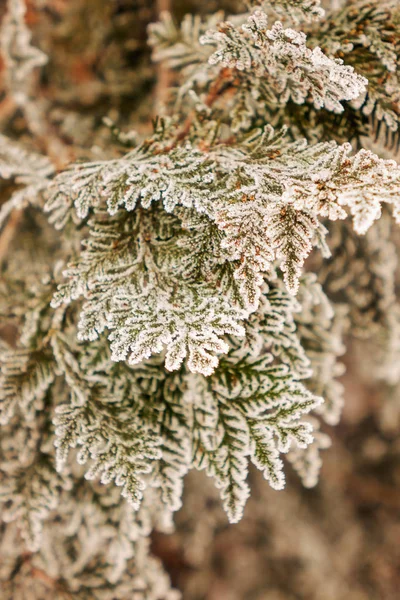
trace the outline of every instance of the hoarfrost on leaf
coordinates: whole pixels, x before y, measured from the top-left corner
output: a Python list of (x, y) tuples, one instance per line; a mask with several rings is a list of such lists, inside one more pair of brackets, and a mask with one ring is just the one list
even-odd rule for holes
[(285, 29), (281, 22), (276, 22), (271, 29), (267, 29), (267, 15), (261, 11), (256, 11), (248, 19), (246, 25), (236, 26), (229, 22), (221, 24), (218, 31), (210, 31), (200, 39), (203, 45), (217, 46), (217, 50), (210, 56), (209, 64), (231, 68), (246, 73), (253, 83), (255, 91), (262, 81), (270, 90), (277, 102), (285, 103), (291, 100), (299, 105), (310, 100), (318, 110), (324, 106), (329, 110), (339, 113), (343, 111), (342, 101), (356, 98), (365, 91), (367, 80), (354, 72), (351, 66), (344, 65), (342, 60), (329, 58), (317, 47), (311, 50), (307, 47), (305, 34), (291, 29)]

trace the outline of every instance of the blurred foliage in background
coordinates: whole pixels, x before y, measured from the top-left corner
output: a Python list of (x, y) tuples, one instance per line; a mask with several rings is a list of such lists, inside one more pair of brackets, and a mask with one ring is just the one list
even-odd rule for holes
[[(325, 453), (318, 486), (307, 490), (289, 465), (286, 490), (274, 491), (254, 467), (250, 471), (251, 496), (240, 524), (229, 525), (212, 481), (202, 473), (192, 471), (185, 479), (182, 507), (175, 517), (175, 532), (155, 532), (145, 518), (138, 524), (119, 503), (119, 493), (100, 486), (89, 487), (80, 470), (73, 471), (73, 492), (61, 477), (54, 485), (54, 496), (74, 497), (62, 513), (49, 500), (45, 508), (34, 505), (33, 512), (47, 511), (43, 557), (36, 564), (33, 551), (23, 549), (20, 531), (9, 526), (16, 513), (27, 523), (32, 515), (6, 498), (0, 550), (0, 600), (94, 599), (161, 600), (177, 597), (169, 589), (168, 576), (186, 600), (396, 600), (400, 587), (400, 318), (396, 300), (399, 284), (397, 264), (400, 236), (384, 208), (382, 218), (361, 238), (339, 220), (329, 225), (332, 258), (326, 261), (312, 255), (305, 265), (317, 274), (331, 301), (346, 308), (344, 332), (348, 352), (341, 359), (347, 370), (340, 378), (345, 390), (343, 415), (337, 427), (322, 426), (332, 439), (332, 447)], [(167, 66), (152, 63), (147, 26), (159, 20), (162, 9), (169, 9), (178, 24), (187, 12), (206, 15), (218, 10), (237, 15), (246, 9), (246, 3), (232, 0), (27, 0), (25, 22), (31, 32), (33, 46), (41, 50), (31, 58), (38, 67), (28, 77), (10, 82), (4, 59), (0, 59), (0, 131), (11, 140), (18, 140), (27, 150), (49, 157), (49, 163), (32, 163), (31, 174), (61, 172), (70, 162), (119, 159), (132, 144), (152, 134), (155, 114), (168, 112), (168, 87), (179, 86), (179, 76)], [(42, 264), (63, 259), (67, 246), (74, 253), (81, 241), (72, 235), (60, 244), (60, 232), (56, 232), (39, 209), (13, 210), (0, 236), (0, 304), (2, 344), (15, 348), (27, 306), (32, 307), (35, 285), (43, 275)], [(343, 113), (321, 117), (311, 104), (295, 104), (272, 115), (275, 127), (291, 121), (293, 138), (318, 134), (319, 139), (351, 140), (354, 147), (364, 145), (382, 157), (398, 159), (399, 134), (394, 124), (400, 112), (399, 90), (395, 88), (389, 104), (378, 59), (374, 62), (361, 46), (346, 62), (373, 81), (371, 109), (363, 112), (347, 104)], [(334, 54), (346, 35), (364, 35), (357, 22), (349, 32), (347, 20), (306, 25), (310, 43)], [(378, 14), (379, 29), (390, 18), (391, 34), (385, 30), (385, 47), (375, 52), (380, 58), (391, 44), (395, 59), (399, 58), (400, 15), (393, 2), (384, 19)], [(43, 420), (40, 440), (33, 432), (24, 438), (17, 425), (9, 437), (21, 436), (21, 446), (48, 448), (51, 426)], [(363, 5), (358, 14), (345, 17), (353, 20), (373, 9), (374, 2), (340, 2), (324, 3), (327, 10)], [(4, 204), (20, 184), (6, 177), (0, 180), (0, 204)], [(140, 547), (134, 560), (130, 548), (143, 535), (150, 542), (151, 557)], [(18, 458), (12, 448), (12, 459), (2, 460), (2, 482)], [(50, 279), (44, 283), (43, 306), (48, 304), (52, 294)], [(21, 482), (10, 495), (18, 498), (25, 493)], [(104, 555), (91, 554), (93, 544), (104, 549)], [(7, 7), (5, 2), (0, 3), (0, 20), (5, 18)], [(41, 307), (35, 319), (50, 319)], [(7, 278), (22, 269), (25, 278)], [(42, 465), (41, 478), (46, 479), (48, 465)], [(96, 505), (96, 514), (85, 510), (89, 504)], [(142, 573), (148, 569), (150, 575), (144, 586)], [(101, 573), (111, 569), (105, 585)], [(88, 541), (96, 530), (106, 533)], [(124, 558), (110, 569), (116, 555)], [(4, 456), (12, 446), (6, 439)], [(387, 366), (376, 373), (376, 364)], [(327, 382), (333, 373), (324, 374)]]

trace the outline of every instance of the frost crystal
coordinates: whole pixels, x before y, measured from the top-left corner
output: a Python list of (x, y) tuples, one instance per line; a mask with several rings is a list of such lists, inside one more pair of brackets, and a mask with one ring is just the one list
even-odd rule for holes
[[(267, 15), (261, 11), (257, 11), (248, 18), (247, 24), (237, 27), (229, 22), (221, 24), (217, 32), (210, 31), (200, 39), (204, 45), (216, 45), (217, 49), (208, 61), (213, 65), (217, 64), (248, 73), (253, 80), (257, 76), (256, 86), (261, 85), (261, 79), (267, 85), (277, 101), (285, 103), (291, 99), (299, 105), (310, 99), (316, 108), (324, 107), (335, 112), (343, 112), (341, 101), (356, 98), (365, 90), (368, 81), (355, 73), (352, 67), (344, 65), (342, 60), (328, 58), (318, 47), (312, 50), (306, 47), (306, 35), (284, 27), (280, 22), (276, 22), (271, 29), (267, 29)], [(261, 93), (255, 86), (253, 93), (257, 95)]]
[[(44, 54), (32, 46), (22, 0), (10, 0), (2, 26), (2, 49), (5, 71), (6, 135), (0, 135), (1, 210), (0, 215), (0, 500), (5, 541), (0, 540), (0, 559), (16, 547), (15, 559), (0, 565), (0, 582), (7, 581), (5, 598), (45, 599), (44, 581), (67, 598), (175, 600), (176, 596), (148, 548), (151, 530), (171, 531), (174, 512), (181, 508), (184, 478), (191, 469), (204, 470), (214, 482), (230, 522), (240, 520), (251, 492), (249, 465), (253, 463), (274, 491), (283, 489), (288, 461), (307, 487), (317, 484), (322, 451), (329, 447), (328, 427), (338, 423), (343, 404), (344, 340), (362, 337), (374, 350), (373, 376), (393, 387), (399, 383), (400, 311), (396, 297), (396, 226), (400, 221), (400, 169), (389, 152), (396, 147), (400, 108), (398, 70), (400, 42), (396, 7), (355, 0), (314, 25), (323, 14), (318, 0), (251, 0), (244, 15), (187, 15), (179, 26), (167, 12), (149, 30), (154, 60), (168, 62), (157, 67), (156, 101), (162, 100), (164, 116), (151, 119), (147, 94), (155, 79), (140, 43), (130, 36), (120, 46), (114, 23), (123, 23), (120, 8), (109, 7), (111, 19), (103, 19), (96, 38), (81, 36), (85, 67), (72, 65), (67, 51), (65, 73), (51, 51), (59, 42), (42, 43), (52, 57), (40, 79), (32, 71), (46, 62)], [(74, 160), (65, 168), (52, 149), (66, 146)], [(74, 27), (59, 27), (53, 35), (74, 44)], [(126, 70), (137, 54), (145, 58), (135, 73)], [(43, 574), (30, 587), (25, 580), (35, 571)], [(38, 11), (38, 19), (53, 19), (53, 11)], [(69, 23), (73, 9), (59, 13)], [(136, 118), (137, 132), (126, 132)], [(99, 126), (104, 105), (109, 113)]]
[(47, 63), (47, 57), (41, 50), (31, 45), (31, 33), (24, 21), (26, 10), (26, 5), (24, 0), (8, 0), (8, 10), (3, 20), (1, 30), (1, 50), (6, 62), (6, 73), (10, 90), (17, 102), (22, 103), (25, 101), (25, 95), (26, 81), (29, 77), (34, 69)]

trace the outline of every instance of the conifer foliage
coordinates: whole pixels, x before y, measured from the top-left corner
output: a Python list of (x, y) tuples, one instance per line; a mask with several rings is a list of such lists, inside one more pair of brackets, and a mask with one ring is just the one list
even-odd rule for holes
[[(116, 135), (76, 149), (79, 160), (60, 165), (52, 145), (43, 141), (54, 129), (46, 100), (33, 98), (40, 68), (51, 81), (52, 56), (32, 43), (23, 0), (8, 0), (2, 27), (5, 93), (26, 121), (20, 141), (11, 125), (0, 138), (0, 175), (5, 196), (1, 209), (0, 255), (3, 274), (0, 290), (1, 319), (18, 333), (10, 338), (5, 331), (0, 349), (0, 494), (3, 547), (14, 542), (16, 550), (0, 568), (4, 599), (23, 598), (32, 575), (31, 598), (112, 598), (175, 599), (157, 559), (147, 556), (151, 529), (171, 530), (173, 512), (181, 508), (185, 474), (192, 469), (203, 469), (216, 483), (229, 521), (239, 521), (251, 490), (246, 476), (252, 463), (275, 491), (284, 488), (286, 462), (291, 464), (308, 487), (316, 484), (321, 460), (319, 451), (330, 444), (322, 425), (337, 423), (343, 401), (341, 354), (345, 353), (342, 336), (373, 333), (372, 321), (384, 340), (393, 306), (395, 257), (386, 271), (374, 267), (381, 220), (389, 232), (400, 220), (400, 166), (384, 152), (373, 153), (369, 142), (383, 123), (393, 135), (399, 124), (397, 68), (400, 54), (400, 14), (394, 2), (350, 1), (337, 11), (325, 13), (317, 0), (249, 1), (241, 14), (187, 15), (179, 25), (169, 13), (148, 27), (153, 59), (169, 72), (171, 84), (150, 130), (125, 133), (115, 128)], [(375, 276), (376, 286), (361, 293), (360, 259)], [(79, 130), (85, 117), (64, 107), (65, 114)], [(3, 249), (16, 215), (20, 219), (15, 240)], [(44, 596), (47, 581), (53, 596)]]

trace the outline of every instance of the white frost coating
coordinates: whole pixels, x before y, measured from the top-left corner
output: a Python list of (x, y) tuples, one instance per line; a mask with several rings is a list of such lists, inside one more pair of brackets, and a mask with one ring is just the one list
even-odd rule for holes
[[(330, 424), (337, 423), (343, 401), (340, 382), (344, 312), (329, 302), (315, 276), (304, 272), (304, 263), (314, 247), (329, 257), (326, 222), (353, 217), (355, 231), (363, 235), (380, 215), (385, 202), (399, 219), (400, 172), (397, 165), (366, 151), (353, 152), (349, 143), (306, 143), (290, 121), (292, 113), (313, 116), (329, 128), (333, 121), (324, 109), (342, 112), (342, 102), (365, 92), (365, 80), (344, 64), (306, 46), (306, 35), (277, 23), (268, 29), (266, 15), (260, 11), (223, 23), (214, 15), (206, 27), (199, 17), (187, 17), (179, 31), (168, 18), (151, 30), (175, 65), (188, 76), (178, 94), (176, 114), (156, 121), (153, 134), (121, 158), (73, 165), (49, 182), (52, 172), (46, 159), (22, 152), (17, 144), (0, 137), (0, 175), (23, 187), (18, 194), (29, 194), (34, 184), (46, 189), (46, 211), (59, 229), (69, 222), (75, 242), (64, 247), (64, 236), (59, 236), (63, 259), (75, 248), (58, 287), (51, 275), (30, 294), (19, 348), (0, 352), (0, 421), (11, 429), (7, 442), (16, 454), (11, 435), (15, 418), (21, 435), (40, 424), (55, 409), (55, 457), (51, 438), (45, 468), (23, 469), (3, 495), (11, 507), (4, 512), (10, 521), (22, 514), (22, 534), (36, 550), (45, 530), (42, 523), (68, 484), (91, 490), (92, 479), (109, 486), (104, 495), (113, 505), (116, 486), (132, 508), (150, 519), (145, 536), (156, 521), (170, 524), (172, 511), (180, 509), (184, 477), (190, 468), (204, 469), (215, 481), (230, 521), (239, 521), (250, 492), (247, 475), (252, 462), (275, 490), (283, 489), (285, 454), (308, 486), (315, 484), (320, 464), (319, 451), (327, 446), (328, 438), (320, 432), (316, 414)], [(331, 243), (333, 272), (339, 255), (340, 280), (333, 283), (358, 306), (363, 319), (380, 323), (392, 299), (395, 282), (386, 246), (368, 238), (389, 238), (375, 227), (355, 244), (355, 234), (346, 223), (329, 223), (329, 230), (345, 232), (336, 246)], [(112, 576), (116, 580), (137, 547), (137, 522), (123, 513), (128, 533), (114, 538)], [(319, 14), (318, 1), (280, 0), (273, 6), (292, 7), (311, 17)], [(31, 445), (19, 442), (18, 467), (33, 448), (42, 461), (44, 449), (34, 438)], [(279, 110), (275, 121), (288, 120), (291, 136), (266, 124)], [(67, 462), (72, 448), (81, 469), (77, 484)], [(193, 102), (179, 113), (179, 104), (184, 96)], [(387, 345), (398, 348), (397, 331)], [(31, 502), (28, 486), (39, 491)], [(79, 529), (74, 520), (68, 512), (74, 533)], [(86, 506), (95, 511), (92, 497)], [(369, 242), (369, 251), (357, 251)], [(120, 523), (121, 511), (112, 517)]]
[(266, 11), (272, 7), (278, 14), (282, 14), (286, 16), (290, 16), (296, 23), (303, 21), (313, 21), (321, 19), (325, 13), (324, 9), (320, 5), (320, 0), (266, 0), (268, 1), (260, 0), (250, 0), (250, 6), (254, 5), (264, 7)]
[(241, 315), (222, 300), (206, 298), (197, 304), (193, 302), (189, 307), (186, 303), (180, 309), (178, 303), (172, 304), (157, 296), (156, 290), (149, 296), (141, 296), (133, 298), (135, 290), (124, 289), (122, 294), (116, 291), (108, 325), (113, 330), (109, 337), (111, 342), (112, 358), (117, 361), (127, 359), (130, 364), (136, 364), (167, 347), (165, 363), (167, 370), (172, 371), (179, 369), (185, 357), (188, 356), (188, 366), (191, 371), (201, 373), (206, 376), (210, 375), (218, 365), (216, 354), (226, 354), (230, 346), (221, 338), (225, 334), (243, 336), (245, 332), (244, 327), (237, 322)]
[(8, 0), (7, 7), (7, 12), (3, 20), (0, 34), (2, 56), (4, 57), (6, 68), (6, 78), (9, 89), (14, 98), (18, 103), (22, 104), (26, 101), (30, 78), (32, 71), (36, 68), (42, 66), (47, 63), (48, 58), (43, 52), (31, 44), (31, 33), (25, 22), (26, 4), (25, 0)]
[(55, 169), (47, 157), (26, 150), (14, 141), (0, 134), (0, 179), (13, 181), (21, 187), (18, 191), (13, 192), (9, 199), (1, 205), (0, 212), (0, 228), (13, 210), (19, 210), (24, 208), (29, 204), (35, 204), (40, 197), (41, 193), (49, 184), (49, 177), (53, 175)]
[(219, 65), (247, 72), (250, 79), (257, 77), (260, 83), (266, 78), (266, 84), (271, 87), (279, 102), (284, 103), (290, 99), (300, 105), (309, 99), (317, 109), (324, 107), (331, 111), (339, 113), (343, 111), (342, 101), (355, 99), (366, 90), (367, 80), (354, 72), (353, 67), (344, 65), (342, 59), (332, 59), (323, 54), (319, 47), (312, 50), (306, 47), (306, 35), (289, 28), (285, 29), (281, 22), (276, 22), (271, 29), (267, 29), (267, 15), (261, 11), (257, 11), (248, 18), (247, 24), (238, 27), (229, 22), (221, 24), (218, 31), (210, 31), (201, 38), (201, 44), (218, 47), (208, 60), (211, 65)]

